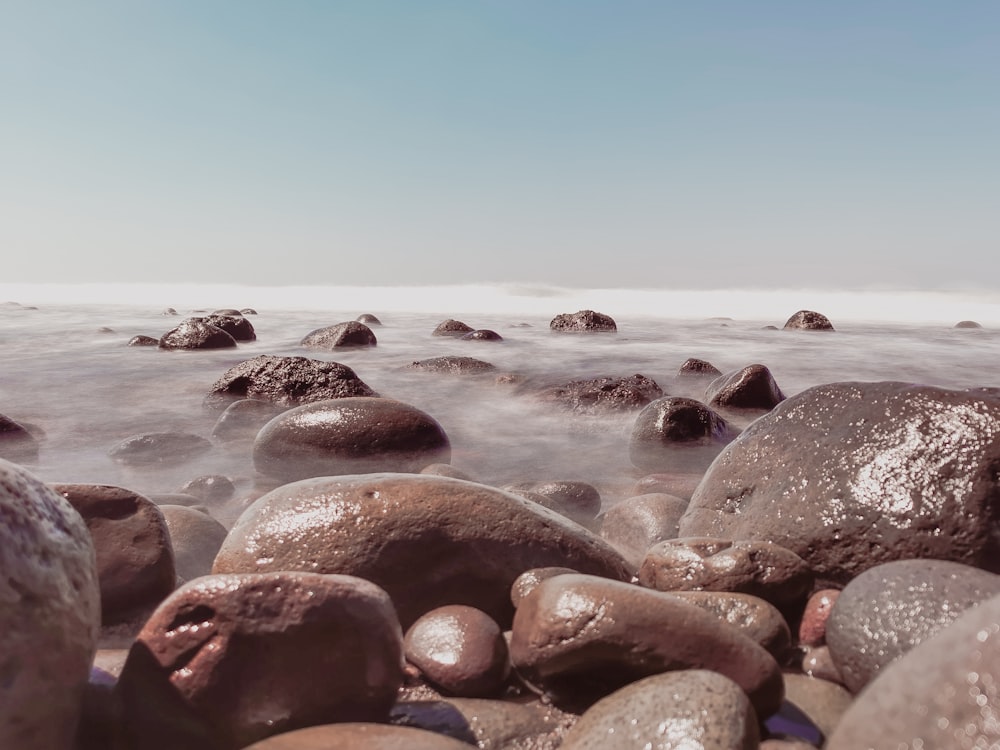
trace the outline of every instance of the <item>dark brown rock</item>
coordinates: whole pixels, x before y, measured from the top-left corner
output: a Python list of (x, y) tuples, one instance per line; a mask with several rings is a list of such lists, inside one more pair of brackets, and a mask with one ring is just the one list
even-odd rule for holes
[(975, 321), (969, 320), (963, 320), (956, 323), (954, 327), (956, 328), (975, 329), (982, 328), (982, 325)]
[(174, 565), (177, 575), (182, 581), (186, 582), (211, 573), (215, 557), (229, 531), (220, 522), (193, 507), (180, 505), (165, 504), (160, 506), (169, 533), (174, 555)]
[(718, 408), (731, 409), (770, 410), (786, 398), (775, 381), (769, 369), (761, 364), (754, 364), (720, 376), (711, 382), (706, 391), (706, 400), (710, 405)]
[(240, 516), (220, 550), (214, 565), (215, 572), (241, 572), (279, 570), (308, 570), (355, 575), (371, 580), (389, 592), (405, 628), (428, 610), (448, 604), (465, 604), (483, 610), (505, 628), (512, 618), (511, 587), (519, 574), (536, 567), (563, 566), (623, 580), (630, 575), (625, 561), (603, 540), (563, 517), (512, 494), (482, 485), (443, 477), (409, 474), (371, 474), (358, 476), (327, 477), (286, 484), (262, 496)]
[(503, 337), (495, 331), (488, 329), (478, 329), (469, 332), (459, 337), (463, 340), (480, 341), (494, 342), (503, 341)]
[(682, 363), (678, 371), (678, 376), (687, 377), (691, 376), (704, 377), (722, 375), (722, 371), (710, 363), (704, 360), (696, 358), (689, 358)]
[(439, 324), (432, 333), (433, 336), (450, 336), (454, 337), (461, 336), (474, 330), (472, 327), (460, 321), (452, 319), (447, 319)]
[(522, 678), (544, 692), (558, 705), (585, 707), (609, 693), (646, 676), (679, 669), (707, 669), (719, 672), (740, 684), (762, 719), (778, 709), (782, 698), (782, 680), (778, 664), (766, 650), (718, 618), (676, 596), (617, 581), (588, 575), (559, 575), (543, 581), (521, 600), (514, 617), (510, 646), (512, 663)]
[(676, 591), (671, 593), (687, 602), (697, 606), (738, 630), (769, 652), (780, 664), (784, 664), (791, 656), (791, 632), (786, 620), (777, 607), (761, 598), (748, 594), (711, 591)]
[(607, 315), (589, 310), (582, 310), (572, 314), (562, 314), (558, 315), (550, 321), (550, 329), (554, 331), (567, 332), (617, 332), (617, 327), (614, 319)]
[(647, 472), (682, 471), (693, 473), (703, 472), (719, 453), (738, 433), (720, 416), (707, 406), (693, 399), (678, 397), (664, 397), (651, 402), (640, 411), (633, 425), (629, 440), (629, 458), (634, 467)]
[(131, 466), (144, 466), (160, 464), (179, 464), (193, 459), (211, 450), (212, 446), (208, 440), (198, 435), (184, 432), (155, 432), (135, 435), (125, 439), (109, 450), (110, 457), (118, 463)]
[(223, 408), (236, 399), (244, 398), (265, 401), (287, 407), (329, 399), (358, 396), (375, 396), (375, 392), (357, 376), (351, 368), (335, 362), (324, 362), (303, 357), (286, 357), (262, 355), (233, 366), (215, 382), (206, 401), (209, 405)]
[(529, 498), (541, 502), (544, 506), (562, 514), (585, 526), (590, 525), (601, 511), (602, 503), (600, 492), (592, 485), (586, 482), (571, 480), (541, 480), (516, 482), (505, 485), (501, 488), (516, 494), (539, 496)]
[(487, 697), (499, 694), (510, 672), (510, 664), (507, 643), (499, 626), (490, 616), (478, 609), (464, 605), (447, 605), (429, 611), (416, 620), (406, 632), (404, 639), (404, 653), (408, 662), (416, 666), (427, 681), (446, 694), (467, 697)]
[(124, 619), (138, 611), (154, 607), (173, 590), (176, 578), (173, 550), (165, 519), (159, 508), (145, 496), (120, 487), (94, 484), (53, 484), (52, 489), (66, 499), (82, 517), (94, 542), (101, 599), (102, 621), (108, 623)]
[(580, 571), (570, 568), (556, 566), (552, 567), (535, 568), (527, 570), (517, 577), (511, 587), (511, 601), (516, 609), (522, 599), (530, 593), (538, 584), (547, 579), (559, 575), (580, 573)]
[(369, 582), (354, 577), (282, 572), (263, 575), (207, 576), (188, 583), (168, 598), (146, 623), (132, 648), (115, 689), (122, 698), (126, 728), (133, 744), (151, 750), (235, 750), (268, 736), (306, 726), (349, 720), (384, 721), (402, 682), (402, 638), (399, 624), (386, 593)]
[(149, 347), (158, 346), (159, 340), (156, 338), (146, 335), (135, 335), (127, 342), (127, 346), (132, 347)]
[(204, 318), (194, 317), (184, 321), (178, 326), (164, 334), (159, 340), (158, 345), (160, 349), (178, 350), (232, 348), (237, 347), (237, 342), (229, 333), (207, 322)]
[(488, 362), (470, 357), (452, 356), (442, 356), (413, 362), (407, 367), (414, 369), (435, 372), (440, 372), (456, 374), (482, 373), (495, 371), (495, 366)]
[(100, 596), (94, 546), (83, 519), (66, 500), (21, 467), (0, 458), (0, 656), (0, 747), (15, 750), (71, 750), (100, 626)]
[(377, 346), (377, 340), (374, 334), (368, 326), (358, 321), (348, 321), (311, 331), (300, 342), (303, 347), (318, 349), (332, 349), (346, 347), (354, 347)]
[(395, 472), (417, 472), (429, 464), (449, 461), (451, 452), (449, 440), (440, 424), (425, 412), (403, 402), (375, 397), (353, 397), (306, 404), (289, 410), (276, 417), (260, 430), (253, 444), (253, 463), (259, 472), (283, 481), (293, 481), (310, 477), (390, 471)]
[(223, 312), (217, 312), (205, 318), (205, 322), (222, 330), (230, 335), (238, 342), (251, 342), (256, 340), (256, 333), (252, 324), (239, 311), (232, 310)]
[(679, 527), (682, 535), (772, 541), (795, 552), (811, 566), (821, 585), (841, 586), (868, 568), (894, 559), (939, 558), (994, 570), (1000, 566), (1000, 540), (994, 532), (1000, 522), (1000, 488), (996, 477), (1000, 459), (1000, 402), (966, 393), (904, 383), (875, 383), (836, 383), (813, 387), (789, 399), (752, 423), (713, 463), (695, 493)]
[(805, 330), (834, 330), (834, 327), (827, 317), (817, 312), (806, 310), (800, 310), (792, 315), (785, 323), (784, 329)]
[(688, 500), (665, 493), (650, 493), (626, 498), (613, 506), (601, 516), (600, 535), (620, 550), (636, 571), (640, 567), (648, 549), (657, 542), (677, 537), (679, 521), (687, 507)]
[(39, 448), (37, 440), (26, 427), (18, 422), (0, 414), (0, 457), (18, 464), (32, 464), (37, 461)]
[(657, 382), (640, 374), (636, 374), (625, 378), (603, 377), (586, 380), (573, 381), (541, 390), (539, 396), (543, 401), (555, 404), (581, 414), (598, 414), (606, 412), (639, 409), (664, 395)]

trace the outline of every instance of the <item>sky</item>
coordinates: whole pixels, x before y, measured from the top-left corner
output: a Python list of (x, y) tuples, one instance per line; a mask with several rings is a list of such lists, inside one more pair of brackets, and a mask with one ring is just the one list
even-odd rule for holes
[(365, 286), (519, 283), (585, 288), (663, 288), (991, 289), (1000, 269), (1000, 2), (849, 0), (842, 2), (578, 0), (77, 0), (0, 1), (0, 249), (5, 283), (139, 282)]

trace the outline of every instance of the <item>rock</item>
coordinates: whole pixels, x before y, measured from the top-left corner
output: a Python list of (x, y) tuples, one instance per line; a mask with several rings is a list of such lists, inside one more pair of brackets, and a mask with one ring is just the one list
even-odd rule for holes
[(383, 324), (381, 322), (375, 315), (366, 313), (359, 315), (356, 319), (356, 321), (370, 327), (371, 326), (379, 326)]
[(550, 329), (554, 331), (567, 332), (617, 332), (616, 322), (610, 316), (590, 310), (582, 310), (572, 314), (562, 314), (558, 315), (550, 321)]
[(449, 440), (440, 424), (425, 412), (403, 402), (377, 397), (352, 397), (306, 404), (286, 411), (271, 420), (259, 432), (253, 444), (253, 462), (257, 471), (285, 482), (319, 476), (381, 472), (417, 472), (429, 464), (449, 461), (451, 452)]
[(230, 335), (238, 342), (251, 342), (257, 339), (253, 325), (239, 311), (231, 310), (221, 313), (217, 312), (205, 318), (205, 322), (222, 330)]
[(538, 395), (543, 401), (552, 403), (582, 414), (597, 414), (614, 411), (638, 409), (661, 397), (664, 394), (656, 382), (640, 374), (623, 378), (603, 377), (587, 380), (573, 381), (541, 390)]
[(844, 681), (842, 676), (830, 653), (829, 648), (825, 646), (804, 647), (801, 669), (804, 674), (811, 677), (842, 685)]
[(223, 475), (214, 474), (195, 477), (184, 484), (179, 491), (183, 493), (190, 494), (208, 503), (215, 503), (227, 501), (235, 495), (236, 488), (231, 479)]
[(268, 422), (279, 414), (285, 411), (285, 407), (279, 406), (270, 402), (253, 399), (241, 399), (230, 404), (217, 419), (212, 431), (212, 437), (223, 442), (247, 441), (254, 439), (261, 428)]
[(432, 610), (419, 617), (406, 632), (404, 639), (404, 654), (407, 661), (417, 667), (426, 680), (447, 694), (465, 697), (486, 697), (496, 695), (501, 691), (510, 671), (507, 643), (497, 623), (481, 610), (464, 605), (447, 605)]
[(957, 620), (885, 668), (856, 698), (845, 712), (825, 745), (826, 750), (855, 750), (859, 748), (891, 749), (904, 748), (958, 748), (987, 747), (997, 742), (997, 687), (1000, 681), (1000, 595), (967, 611)]
[(473, 482), (479, 481), (469, 474), (447, 463), (434, 463), (422, 468), (419, 473), (423, 474), (441, 476)]
[(727, 539), (682, 537), (658, 542), (648, 550), (638, 572), (638, 582), (643, 586), (661, 591), (722, 591), (748, 594), (762, 598), (785, 612), (800, 609), (812, 587), (813, 577), (808, 565), (796, 554), (774, 543), (763, 541), (731, 541)]
[(650, 493), (626, 498), (613, 506), (601, 516), (600, 535), (621, 551), (634, 570), (638, 570), (648, 549), (657, 542), (677, 537), (679, 521), (687, 507), (687, 500), (665, 493)]
[(824, 739), (830, 735), (854, 699), (851, 693), (838, 684), (806, 675), (793, 673), (784, 673), (785, 701), (803, 714), (820, 730)]
[(738, 433), (720, 416), (703, 404), (693, 399), (678, 397), (664, 397), (651, 402), (640, 411), (633, 425), (629, 440), (629, 458), (634, 467), (647, 472), (674, 471), (703, 472), (721, 451)]
[(177, 575), (186, 582), (211, 573), (215, 557), (229, 531), (220, 522), (193, 507), (178, 505), (165, 504), (160, 506), (169, 533), (174, 555), (174, 563)]
[(208, 405), (223, 408), (236, 399), (246, 398), (269, 402), (286, 407), (337, 398), (360, 396), (376, 396), (375, 392), (357, 376), (351, 368), (335, 362), (324, 362), (303, 357), (288, 357), (261, 355), (232, 367), (215, 382), (206, 401)]
[(483, 610), (505, 628), (514, 614), (509, 592), (517, 576), (530, 568), (562, 566), (622, 580), (630, 575), (625, 561), (604, 541), (565, 518), (510, 493), (474, 483), (428, 475), (370, 474), (357, 476), (326, 477), (283, 485), (260, 497), (236, 520), (215, 561), (214, 572), (264, 572), (274, 570), (307, 570), (354, 575), (373, 581), (390, 593), (404, 628), (433, 607), (462, 603)]
[(412, 727), (356, 722), (347, 722), (311, 727), (281, 734), (250, 745), (244, 750), (357, 750), (362, 747), (366, 750), (469, 750), (469, 744), (438, 733)]
[(968, 609), (993, 596), (1000, 595), (1000, 576), (962, 564), (939, 560), (900, 560), (879, 565), (862, 573), (847, 584), (834, 604), (827, 623), (827, 644), (847, 688), (856, 694), (891, 662), (955, 621)]
[(243, 314), (239, 309), (235, 308), (220, 308), (212, 311), (211, 315), (216, 316), (239, 317), (243, 315)]
[(511, 601), (516, 609), (522, 599), (530, 593), (538, 584), (547, 579), (559, 575), (580, 573), (576, 569), (556, 566), (552, 567), (534, 568), (527, 570), (517, 577), (511, 587)]
[(127, 346), (132, 347), (149, 347), (158, 346), (159, 340), (156, 338), (146, 335), (135, 335), (127, 342)]
[(757, 717), (743, 689), (731, 679), (713, 671), (691, 669), (653, 675), (630, 684), (605, 697), (588, 709), (568, 732), (561, 746), (562, 750), (634, 750), (638, 748), (695, 748), (707, 750), (757, 750), (759, 739)]
[(25, 426), (6, 416), (0, 414), (0, 459), (5, 459), (13, 463), (22, 464), (32, 464), (37, 462), (39, 446), (37, 440)]
[(299, 342), (303, 347), (318, 349), (331, 349), (347, 347), (377, 346), (377, 340), (370, 328), (364, 324), (356, 321), (348, 321), (311, 331)]
[(495, 366), (491, 363), (470, 357), (448, 356), (441, 356), (412, 362), (408, 367), (412, 369), (457, 374), (481, 373), (495, 371)]
[(145, 466), (159, 464), (179, 464), (193, 459), (212, 449), (210, 441), (198, 435), (184, 432), (159, 432), (138, 434), (125, 439), (109, 450), (109, 456), (118, 463), (130, 466)]
[(81, 515), (94, 542), (100, 591), (102, 620), (106, 624), (126, 619), (137, 612), (153, 608), (173, 591), (176, 578), (173, 550), (165, 519), (159, 508), (150, 500), (142, 495), (120, 487), (94, 484), (53, 484), (52, 489), (65, 499)]
[(827, 317), (817, 312), (805, 310), (800, 310), (792, 315), (785, 323), (784, 329), (807, 330), (834, 330), (833, 326)]
[(813, 387), (785, 401), (753, 423), (712, 463), (680, 522), (680, 535), (773, 541), (805, 559), (822, 586), (840, 587), (871, 566), (896, 559), (938, 558), (990, 569), (1000, 568), (1000, 541), (992, 531), (1000, 521), (1000, 502), (995, 468), (1000, 461), (1000, 402), (950, 390), (904, 383), (835, 383)]
[(704, 360), (696, 358), (689, 358), (682, 363), (677, 373), (679, 377), (687, 377), (694, 376), (701, 377), (722, 375), (722, 373), (719, 369), (710, 363)]
[(770, 410), (786, 398), (778, 386), (768, 368), (760, 364), (754, 364), (720, 376), (711, 382), (706, 391), (706, 400), (711, 406), (728, 409)]
[(592, 485), (586, 482), (570, 480), (546, 480), (544, 481), (524, 481), (504, 485), (501, 489), (525, 496), (532, 495), (541, 497), (528, 497), (585, 526), (590, 525), (601, 511), (602, 501), (599, 491)]
[(954, 328), (977, 329), (982, 328), (982, 325), (975, 321), (969, 320), (962, 320), (955, 324)]
[(178, 326), (164, 334), (159, 340), (158, 345), (160, 349), (177, 350), (232, 348), (237, 346), (236, 340), (227, 332), (207, 322), (204, 318), (194, 317), (184, 321)]
[(149, 749), (236, 750), (270, 735), (302, 727), (340, 721), (377, 721), (386, 719), (402, 681), (402, 640), (399, 624), (386, 593), (369, 582), (351, 577), (288, 572), (274, 574), (209, 576), (185, 584), (166, 600), (146, 623), (131, 650), (116, 687), (123, 704), (125, 724), (133, 745)]
[(701, 480), (704, 472), (687, 473), (683, 472), (659, 472), (642, 477), (631, 488), (630, 495), (640, 495), (654, 493), (664, 493), (676, 496), (689, 501)]
[(461, 340), (483, 341), (494, 342), (503, 341), (502, 336), (493, 330), (485, 329), (477, 329), (469, 332), (461, 336)]
[(245, 316), (248, 315), (257, 315), (258, 313), (256, 309), (250, 308), (244, 308), (239, 310), (240, 313)]
[(819, 646), (825, 644), (827, 622), (831, 611), (840, 593), (839, 589), (823, 589), (813, 593), (807, 601), (799, 627), (798, 636), (799, 643), (805, 646)]
[(175, 316), (179, 314), (176, 309), (172, 307), (168, 307), (163, 310), (161, 314), (165, 316)]
[(711, 591), (676, 591), (671, 593), (687, 602), (697, 606), (738, 630), (769, 652), (781, 664), (786, 663), (791, 655), (791, 634), (790, 629), (782, 613), (772, 604), (759, 597), (748, 594)]
[(94, 546), (84, 521), (66, 500), (21, 467), (0, 458), (0, 660), (0, 747), (21, 750), (71, 750), (100, 626), (100, 596)]
[(719, 672), (740, 684), (762, 719), (777, 710), (782, 700), (782, 680), (778, 664), (766, 650), (720, 619), (681, 598), (630, 584), (590, 575), (559, 575), (543, 581), (521, 600), (514, 617), (510, 645), (512, 664), (523, 679), (547, 695), (558, 706), (584, 707), (631, 682), (653, 674), (681, 669), (707, 669)]
[(447, 319), (439, 324), (432, 333), (433, 336), (461, 336), (474, 330), (474, 329), (463, 322), (452, 319)]

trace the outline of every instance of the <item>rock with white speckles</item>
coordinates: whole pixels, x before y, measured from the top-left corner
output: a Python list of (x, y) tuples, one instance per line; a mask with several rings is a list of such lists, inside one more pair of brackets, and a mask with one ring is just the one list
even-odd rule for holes
[(862, 747), (877, 750), (935, 750), (996, 747), (1000, 732), (1000, 596), (996, 596), (965, 612), (959, 619), (919, 645), (883, 670), (857, 697), (841, 718), (825, 746), (825, 750), (857, 750)]
[(811, 566), (820, 583), (844, 584), (871, 566), (897, 559), (932, 558), (951, 560), (991, 570), (1000, 569), (1000, 484), (1000, 401), (964, 392), (898, 382), (845, 382), (816, 386), (789, 398), (751, 424), (712, 464), (693, 496), (679, 527), (680, 535), (773, 541), (795, 552)]
[(826, 627), (827, 644), (846, 686), (857, 693), (888, 664), (959, 618), (966, 610), (995, 595), (1000, 595), (1000, 576), (962, 564), (938, 560), (905, 560), (887, 563), (865, 571), (846, 586), (833, 606)]

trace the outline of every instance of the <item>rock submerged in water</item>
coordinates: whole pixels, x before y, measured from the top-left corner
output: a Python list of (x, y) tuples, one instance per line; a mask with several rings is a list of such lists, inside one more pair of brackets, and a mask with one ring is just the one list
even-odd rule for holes
[(763, 364), (752, 364), (741, 369), (724, 374), (713, 380), (706, 389), (706, 401), (713, 407), (725, 409), (752, 410), (769, 410), (786, 398), (775, 381), (769, 369)]
[(432, 372), (439, 372), (455, 374), (467, 374), (493, 372), (497, 369), (492, 363), (470, 357), (445, 355), (444, 356), (415, 361), (410, 364), (407, 368)]
[(645, 472), (681, 471), (703, 472), (721, 451), (738, 433), (719, 415), (707, 406), (696, 400), (682, 397), (663, 397), (649, 403), (638, 414), (632, 428), (629, 440), (629, 457), (633, 466)]
[(447, 319), (439, 324), (432, 333), (433, 336), (443, 336), (460, 337), (475, 330), (464, 322), (453, 319)]
[(159, 340), (158, 345), (160, 349), (175, 350), (186, 350), (230, 348), (237, 347), (236, 339), (224, 330), (210, 323), (205, 318), (195, 317), (184, 321), (178, 326), (164, 334)]
[(237, 310), (228, 310), (224, 311), (218, 311), (206, 317), (204, 322), (219, 328), (232, 336), (238, 342), (251, 342), (256, 340), (256, 333), (252, 324)]
[(449, 462), (451, 453), (450, 442), (441, 425), (427, 413), (408, 404), (390, 399), (374, 397), (350, 397), (306, 404), (281, 413), (262, 427), (254, 440), (252, 459), (257, 471), (285, 482), (320, 476), (381, 472), (418, 472), (428, 464)]
[(302, 346), (315, 349), (331, 349), (353, 347), (369, 347), (377, 345), (377, 338), (370, 328), (363, 323), (356, 321), (348, 321), (311, 331), (299, 342)]
[(824, 315), (820, 313), (808, 310), (800, 310), (791, 316), (784, 325), (784, 329), (789, 330), (835, 330), (829, 319)]
[(211, 449), (212, 445), (210, 441), (196, 434), (183, 432), (159, 432), (138, 434), (125, 439), (109, 450), (109, 456), (118, 463), (130, 466), (141, 466), (179, 464), (193, 459)]
[(39, 448), (37, 440), (25, 426), (10, 418), (0, 414), (0, 457), (17, 464), (33, 463), (37, 461)]
[(617, 332), (617, 325), (613, 318), (605, 314), (589, 310), (582, 310), (572, 314), (566, 313), (558, 315), (550, 321), (550, 330), (564, 332)]
[(580, 380), (546, 388), (538, 392), (538, 397), (543, 401), (553, 403), (580, 414), (598, 414), (603, 412), (620, 411), (640, 408), (663, 395), (662, 388), (653, 380), (640, 374), (622, 378), (604, 377), (587, 380)]

